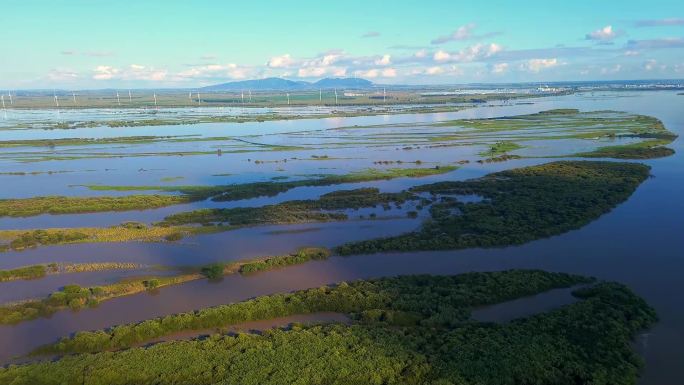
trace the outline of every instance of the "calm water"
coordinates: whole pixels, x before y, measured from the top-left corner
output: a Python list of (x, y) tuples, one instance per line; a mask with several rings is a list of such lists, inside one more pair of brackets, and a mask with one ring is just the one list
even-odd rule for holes
[[(681, 364), (684, 360), (684, 313), (680, 293), (684, 292), (684, 281), (680, 278), (684, 267), (684, 244), (682, 216), (684, 212), (684, 164), (682, 140), (678, 140), (671, 146), (678, 151), (673, 157), (645, 162), (652, 166), (652, 177), (643, 183), (628, 201), (580, 230), (514, 247), (437, 252), (383, 254), (330, 259), (248, 277), (229, 276), (218, 282), (197, 281), (161, 290), (155, 294), (145, 293), (104, 302), (97, 308), (78, 312), (62, 311), (47, 319), (40, 319), (13, 326), (0, 326), (0, 358), (4, 360), (78, 330), (95, 329), (171, 313), (240, 300), (264, 294), (315, 286), (346, 280), (400, 274), (427, 273), (444, 274), (517, 268), (536, 268), (582, 274), (626, 283), (656, 308), (661, 320), (648, 334), (638, 339), (636, 346), (646, 361), (641, 384), (673, 384), (681, 378)], [(261, 227), (199, 237), (191, 244), (169, 245), (141, 244), (78, 245), (39, 249), (0, 255), (0, 262), (3, 267), (46, 261), (53, 257), (72, 261), (109, 260), (163, 261), (170, 264), (217, 259), (222, 255), (225, 259), (285, 252), (304, 244), (333, 245), (349, 240), (408, 231), (419, 223), (405, 219), (401, 221), (359, 221), (340, 223)], [(383, 120), (400, 121), (410, 123), (466, 117), (489, 117), (533, 112), (553, 108), (579, 108), (585, 110), (611, 109), (656, 116), (672, 131), (684, 135), (684, 98), (670, 91), (589, 95), (576, 95), (534, 100), (534, 105), (492, 106), (446, 114), (352, 118), (336, 121), (271, 122), (255, 125), (253, 129), (294, 130), (293, 125), (310, 126), (369, 124)], [(452, 178), (474, 177), (493, 170), (516, 167), (534, 162), (528, 160), (489, 165), (468, 165), (447, 177)], [(534, 308), (533, 303), (522, 301), (507, 314), (522, 314), (516, 310)], [(390, 191), (403, 188), (402, 181), (384, 186)], [(171, 127), (179, 132), (200, 127)], [(11, 222), (2, 222), (3, 227), (12, 226)], [(314, 195), (321, 192), (302, 189)], [(450, 156), (448, 150), (438, 156)], [(287, 233), (283, 229), (301, 230)]]

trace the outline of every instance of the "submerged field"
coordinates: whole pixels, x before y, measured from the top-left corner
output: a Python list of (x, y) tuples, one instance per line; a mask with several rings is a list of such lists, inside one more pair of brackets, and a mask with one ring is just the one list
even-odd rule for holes
[[(89, 383), (153, 383), (175, 381), (201, 383), (361, 383), (633, 383), (643, 370), (639, 357), (628, 344), (657, 320), (654, 309), (611, 274), (589, 268), (578, 273), (572, 260), (556, 261), (563, 247), (551, 246), (543, 252), (530, 252), (532, 269), (447, 276), (391, 276), (424, 271), (420, 261), (429, 261), (429, 273), (500, 270), (501, 259), (513, 264), (521, 250), (564, 241), (619, 216), (635, 197), (648, 192), (661, 163), (678, 156), (677, 128), (637, 108), (621, 110), (619, 101), (600, 103), (573, 95), (569, 102), (500, 103), (452, 110), (359, 116), (355, 112), (298, 119), (207, 123), (178, 120), (116, 125), (105, 117), (89, 118), (86, 110), (69, 112), (69, 129), (44, 130), (37, 119), (24, 127), (0, 132), (0, 182), (9, 187), (0, 191), (0, 284), (8, 294), (0, 307), (0, 361), (31, 363), (0, 369), (0, 383), (32, 384)], [(574, 292), (565, 302), (526, 314), (522, 319), (494, 324), (472, 320), (471, 310), (563, 288)], [(315, 323), (237, 335), (226, 332), (238, 324), (266, 321), (282, 326), (305, 314)], [(476, 262), (460, 265), (460, 253), (482, 254)], [(620, 256), (597, 239), (593, 244), (604, 253)], [(75, 353), (53, 362), (46, 358)]]

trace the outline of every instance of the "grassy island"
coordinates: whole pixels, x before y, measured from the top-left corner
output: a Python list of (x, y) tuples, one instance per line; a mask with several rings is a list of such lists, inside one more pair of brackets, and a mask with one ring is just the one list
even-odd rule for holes
[[(59, 342), (39, 349), (36, 353), (95, 353), (67, 356), (58, 360), (11, 366), (0, 369), (0, 382), (21, 385), (79, 383), (116, 385), (165, 383), (224, 384), (428, 384), (590, 383), (603, 385), (635, 383), (640, 367), (640, 360), (630, 349), (629, 342), (636, 334), (657, 320), (653, 309), (623, 285), (612, 283), (600, 283), (574, 291), (579, 302), (503, 324), (479, 323), (468, 318), (471, 307), (502, 302), (556, 288), (591, 282), (587, 278), (564, 274), (520, 270), (489, 273), (471, 273), (454, 276), (407, 276), (343, 283), (333, 286), (256, 298), (248, 301), (159, 318), (100, 331), (78, 333)], [(214, 335), (204, 339), (174, 341), (113, 352), (107, 350), (124, 348), (183, 330), (198, 330), (254, 319), (266, 319), (323, 310), (348, 314), (356, 321), (349, 325), (338, 324), (267, 331), (262, 334)]]

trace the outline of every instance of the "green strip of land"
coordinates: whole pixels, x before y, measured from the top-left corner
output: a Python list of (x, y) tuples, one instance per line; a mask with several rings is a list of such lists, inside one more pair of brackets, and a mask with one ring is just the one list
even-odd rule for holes
[[(635, 382), (640, 368), (640, 360), (629, 346), (634, 335), (656, 322), (656, 314), (642, 299), (618, 283), (600, 283), (574, 292), (579, 301), (554, 310), (503, 324), (480, 323), (469, 320), (470, 309), (590, 281), (583, 277), (538, 271), (506, 271), (487, 273), (471, 273), (454, 276), (408, 276), (370, 280), (256, 298), (248, 301), (159, 318), (100, 331), (78, 333), (55, 344), (40, 349), (37, 353), (99, 352), (64, 357), (56, 361), (44, 361), (0, 369), (0, 382), (20, 385), (78, 383), (117, 385), (134, 383), (251, 384), (490, 384), (499, 385), (523, 383), (556, 384), (630, 384)], [(215, 335), (205, 339), (175, 341), (111, 352), (105, 350), (125, 348), (181, 331), (200, 330), (243, 322), (320, 311), (333, 311), (350, 315), (356, 321), (351, 325), (340, 324), (267, 331), (263, 334)]]

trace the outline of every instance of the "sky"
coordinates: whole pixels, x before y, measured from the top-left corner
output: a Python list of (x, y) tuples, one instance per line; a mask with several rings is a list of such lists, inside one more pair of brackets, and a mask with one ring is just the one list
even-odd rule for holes
[(295, 80), (315, 80), (326, 77), (362, 77), (381, 84), (443, 84), (642, 79), (684, 79), (684, 7), (680, 0), (564, 1), (508, 1), (386, 0), (303, 1), (121, 0), (1, 0), (0, 5), (0, 89), (70, 89), (195, 87), (224, 82), (277, 76)]

